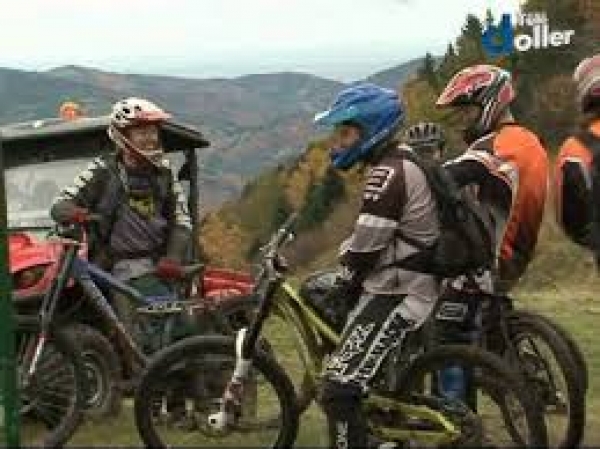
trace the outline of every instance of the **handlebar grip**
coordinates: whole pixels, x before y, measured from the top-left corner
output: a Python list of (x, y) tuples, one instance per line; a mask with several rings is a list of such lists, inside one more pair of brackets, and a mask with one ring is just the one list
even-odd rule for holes
[(103, 220), (103, 216), (100, 214), (92, 213), (90, 214), (89, 214), (86, 220), (87, 223), (97, 223), (102, 221)]
[(298, 218), (299, 214), (295, 212), (288, 217), (282, 226), (282, 228), (285, 232), (289, 232), (294, 225)]
[(298, 217), (298, 213), (292, 213), (286, 220), (282, 226), (280, 227), (272, 241), (271, 247), (275, 250), (283, 243), (291, 231), (291, 230), (295, 224)]

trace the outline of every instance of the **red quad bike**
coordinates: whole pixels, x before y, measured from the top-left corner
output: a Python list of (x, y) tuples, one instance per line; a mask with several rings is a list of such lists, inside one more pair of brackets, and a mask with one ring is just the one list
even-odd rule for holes
[[(62, 187), (71, 183), (75, 177), (95, 157), (113, 151), (106, 132), (109, 121), (107, 116), (69, 120), (51, 119), (5, 126), (1, 129), (6, 170), (6, 185), (8, 202), (10, 269), (13, 281), (13, 299), (18, 317), (37, 316), (43, 298), (56, 278), (63, 245), (47, 237), (54, 225), (49, 216), (50, 203)], [(102, 417), (116, 414), (120, 409), (123, 392), (135, 383), (135, 376), (128, 367), (121, 350), (112, 340), (110, 331), (90, 302), (82, 300), (80, 290), (70, 282), (62, 295), (55, 314), (60, 329), (66, 331), (72, 341), (77, 343), (82, 354), (84, 378), (84, 407), (88, 416)], [(207, 267), (185, 287), (185, 297), (201, 305), (197, 310), (220, 309), (234, 329), (248, 324), (254, 306), (246, 299), (254, 286), (250, 275), (225, 269)], [(170, 119), (162, 128), (162, 136), (168, 157), (187, 192), (195, 236), (199, 226), (197, 150), (209, 145), (201, 133), (195, 129)], [(189, 263), (196, 263), (198, 256), (196, 247), (190, 250)], [(84, 244), (78, 252), (80, 257), (85, 258), (87, 250)]]

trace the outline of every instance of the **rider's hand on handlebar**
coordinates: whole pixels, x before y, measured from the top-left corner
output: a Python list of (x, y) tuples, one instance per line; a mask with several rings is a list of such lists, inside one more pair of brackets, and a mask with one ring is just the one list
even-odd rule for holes
[(81, 224), (89, 223), (91, 215), (90, 211), (86, 208), (80, 207), (74, 207), (69, 214), (68, 219), (69, 223)]
[(180, 279), (185, 276), (184, 269), (181, 264), (177, 261), (170, 258), (164, 257), (159, 260), (156, 268), (156, 272), (157, 276), (166, 279)]

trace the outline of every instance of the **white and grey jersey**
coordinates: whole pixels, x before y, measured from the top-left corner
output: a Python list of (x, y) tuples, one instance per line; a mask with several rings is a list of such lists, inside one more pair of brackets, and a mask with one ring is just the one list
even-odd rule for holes
[[(341, 262), (351, 269), (363, 273), (363, 288), (368, 293), (379, 295), (401, 294), (408, 295), (407, 300), (416, 300), (415, 308), (420, 308), (419, 300), (431, 301), (437, 297), (439, 292), (439, 282), (435, 276), (411, 271), (391, 265), (415, 253), (418, 249), (398, 237), (399, 232), (409, 238), (430, 245), (439, 237), (439, 224), (437, 210), (434, 198), (424, 174), (418, 166), (402, 157), (400, 151), (393, 151), (381, 160), (378, 165), (371, 169), (364, 189), (362, 206), (352, 235), (342, 246)], [(401, 150), (411, 150), (407, 146)]]

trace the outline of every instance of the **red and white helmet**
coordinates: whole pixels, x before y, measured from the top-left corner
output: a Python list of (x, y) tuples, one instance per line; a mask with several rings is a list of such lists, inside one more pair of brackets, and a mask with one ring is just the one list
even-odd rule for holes
[(155, 104), (145, 99), (132, 97), (119, 101), (113, 105), (108, 132), (110, 139), (121, 149), (134, 151), (146, 159), (154, 165), (159, 165), (162, 159), (162, 148), (150, 151), (140, 148), (135, 145), (123, 134), (123, 130), (133, 127), (146, 124), (154, 123), (158, 124), (170, 118), (171, 116)]
[(499, 119), (507, 109), (516, 96), (512, 83), (510, 73), (496, 66), (482, 64), (468, 67), (457, 73), (449, 82), (435, 103), (439, 107), (454, 107), (466, 105), (475, 105), (480, 107), (480, 114), (478, 120), (467, 130), (470, 135), (475, 138), (481, 137), (493, 130)]
[(582, 60), (575, 70), (573, 77), (577, 90), (577, 99), (581, 106), (583, 112), (589, 112), (591, 108), (594, 104), (600, 107), (600, 54)]
[(155, 104), (145, 99), (131, 97), (126, 99), (119, 101), (113, 105), (111, 116), (111, 124), (120, 129), (141, 124), (152, 123), (159, 123), (170, 118), (171, 116)]

